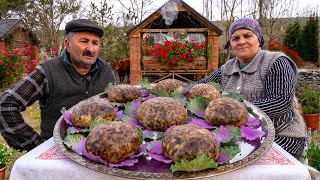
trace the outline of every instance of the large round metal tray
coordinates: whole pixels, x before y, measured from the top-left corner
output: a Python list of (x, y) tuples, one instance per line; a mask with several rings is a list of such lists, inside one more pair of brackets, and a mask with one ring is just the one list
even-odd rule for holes
[[(252, 108), (254, 112), (260, 117), (262, 124), (262, 129), (266, 132), (266, 136), (262, 138), (260, 142), (261, 144), (260, 146), (253, 148), (250, 145), (245, 143), (240, 145), (241, 152), (233, 160), (231, 164), (220, 166), (216, 169), (209, 169), (201, 171), (195, 172), (179, 172), (171, 173), (169, 169), (170, 166), (166, 165), (161, 166), (163, 172), (159, 172), (159, 169), (153, 171), (153, 170), (147, 167), (151, 165), (148, 163), (160, 163), (156, 161), (145, 161), (140, 163), (139, 162), (134, 166), (139, 166), (138, 168), (132, 167), (126, 169), (124, 168), (114, 168), (110, 167), (91, 161), (67, 148), (63, 143), (63, 139), (64, 139), (66, 135), (66, 131), (69, 126), (64, 120), (62, 115), (58, 120), (54, 128), (53, 136), (54, 140), (62, 152), (72, 160), (79, 164), (96, 171), (110, 175), (124, 178), (137, 179), (196, 179), (210, 177), (219, 175), (242, 168), (252, 163), (258, 159), (271, 147), (274, 140), (275, 134), (275, 130), (272, 122), (266, 114), (258, 108), (249, 102), (244, 100), (247, 106)], [(103, 97), (106, 95), (102, 93), (96, 97)]]

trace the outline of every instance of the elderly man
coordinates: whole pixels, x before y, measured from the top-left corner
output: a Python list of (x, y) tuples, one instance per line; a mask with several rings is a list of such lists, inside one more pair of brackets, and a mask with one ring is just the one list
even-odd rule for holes
[[(20, 81), (14, 86), (3, 93), (0, 97), (0, 130), (3, 137), (10, 146), (20, 150), (30, 150), (43, 142), (43, 141), (52, 137), (54, 126), (61, 114), (60, 110), (64, 107), (68, 109), (80, 101), (100, 93), (104, 91), (108, 83), (115, 83), (114, 74), (110, 65), (98, 58), (100, 39), (104, 33), (103, 28), (93, 21), (86, 19), (77, 19), (67, 23), (65, 29), (66, 36), (65, 41), (65, 48), (61, 56), (51, 60), (42, 63), (31, 73)], [(41, 111), (41, 133), (40, 135), (25, 122), (20, 112), (26, 109), (26, 107), (34, 103), (38, 99)]]

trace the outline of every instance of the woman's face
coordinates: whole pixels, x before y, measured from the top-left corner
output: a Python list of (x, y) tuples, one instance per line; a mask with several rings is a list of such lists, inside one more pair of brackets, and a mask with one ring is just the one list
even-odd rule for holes
[(240, 63), (248, 63), (252, 60), (259, 50), (260, 49), (259, 45), (260, 45), (258, 37), (250, 30), (246, 29), (238, 29), (240, 30), (236, 30), (232, 35), (230, 41), (233, 52), (236, 56), (239, 59)]

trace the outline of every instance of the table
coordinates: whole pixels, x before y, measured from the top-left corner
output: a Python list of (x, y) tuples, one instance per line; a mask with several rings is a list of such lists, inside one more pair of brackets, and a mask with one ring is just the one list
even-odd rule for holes
[[(57, 180), (55, 179), (64, 180), (96, 180), (94, 179), (114, 180), (125, 179), (123, 178), (109, 175), (98, 172), (85, 167), (73, 161), (63, 154), (52, 138), (51, 138), (42, 144), (19, 158), (15, 162), (10, 175), (10, 180)], [(243, 168), (217, 176), (211, 177), (205, 179), (224, 180), (257, 180), (255, 179), (264, 180), (307, 180), (311, 179), (310, 175), (306, 167), (292, 156), (275, 143), (273, 143), (272, 147), (259, 159), (253, 163)]]

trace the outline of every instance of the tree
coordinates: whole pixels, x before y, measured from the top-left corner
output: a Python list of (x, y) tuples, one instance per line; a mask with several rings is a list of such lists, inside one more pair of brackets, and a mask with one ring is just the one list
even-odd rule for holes
[(286, 29), (285, 33), (285, 37), (283, 41), (283, 44), (287, 46), (288, 48), (292, 49), (297, 50), (296, 45), (297, 38), (301, 35), (301, 29), (300, 24), (297, 18), (293, 23), (290, 23)]
[(319, 23), (318, 17), (314, 12), (309, 18), (309, 19), (303, 29), (302, 32), (297, 41), (297, 50), (299, 54), (303, 59), (307, 61), (318, 62), (319, 55), (318, 48), (319, 47), (318, 43), (319, 33), (319, 29), (318, 25)]
[(203, 0), (203, 11), (204, 15), (207, 19), (212, 20), (213, 18), (213, 8), (214, 10), (213, 5), (213, 0)]
[(111, 63), (115, 60), (129, 57), (129, 38), (125, 35), (125, 31), (128, 30), (128, 26), (126, 26), (126, 23), (119, 22), (121, 18), (114, 16), (114, 6), (109, 4), (107, 0), (101, 0), (98, 4), (91, 2), (90, 6), (88, 11), (87, 11), (89, 18), (95, 21), (101, 25), (104, 29), (105, 33), (101, 40), (100, 47), (99, 57)]
[(0, 19), (5, 19), (12, 18), (12, 17), (14, 14), (14, 12), (19, 10), (29, 1), (25, 0), (0, 0)]
[(26, 24), (29, 25), (29, 28), (36, 32), (40, 39), (42, 44), (46, 49), (48, 53), (53, 46), (58, 49), (58, 53), (55, 54), (58, 55), (61, 50), (62, 46), (63, 47), (61, 38), (63, 35), (61, 34), (59, 29), (64, 21), (68, 15), (72, 15), (76, 13), (80, 9), (81, 5), (81, 1), (75, 0), (34, 0), (29, 2), (22, 8), (20, 8), (16, 15), (23, 19)]
[(130, 24), (136, 25), (141, 22), (146, 15), (151, 13), (156, 9), (152, 6), (155, 0), (129, 0), (129, 3), (127, 3), (123, 0), (117, 0), (117, 1), (121, 6), (121, 11), (118, 13), (121, 15), (119, 16), (124, 18), (124, 22)]
[(282, 28), (278, 29), (275, 27), (283, 27), (281, 26), (285, 23), (283, 18), (292, 17), (292, 13), (294, 12), (295, 7), (294, 7), (296, 0), (280, 0), (282, 1), (276, 0), (270, 0), (268, 1), (263, 1), (263, 10), (262, 10), (264, 14), (262, 18), (264, 19), (260, 18), (260, 22), (265, 31), (265, 40), (269, 41), (270, 42), (272, 41), (281, 39), (283, 35), (283, 30)]

